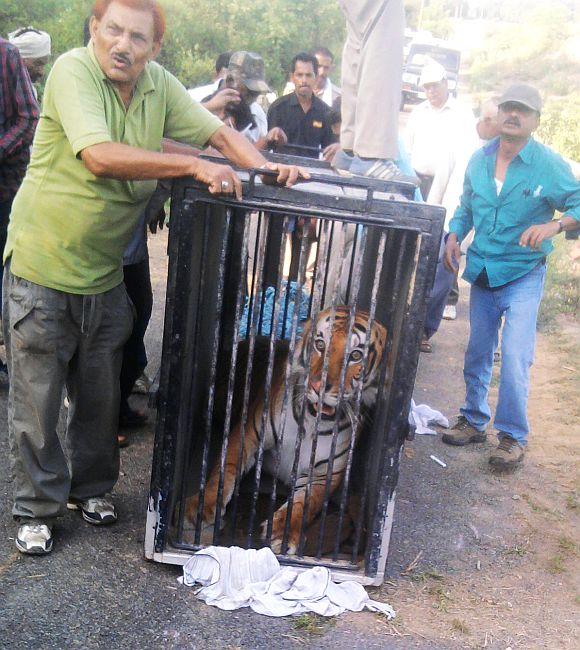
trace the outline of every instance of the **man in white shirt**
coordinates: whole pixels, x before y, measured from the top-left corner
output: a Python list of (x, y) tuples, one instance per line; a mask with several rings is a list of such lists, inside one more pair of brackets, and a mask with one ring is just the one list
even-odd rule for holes
[[(427, 203), (442, 205), (446, 210), (445, 230), (459, 204), (462, 192), (465, 173), (469, 160), (475, 151), (499, 135), (499, 129), (497, 121), (498, 106), (496, 102), (490, 99), (482, 104), (479, 118), (475, 127), (477, 137), (469, 140), (466, 146), (450, 149), (445, 157), (440, 160), (433, 181), (428, 197)], [(457, 315), (456, 306), (459, 299), (459, 290), (457, 276), (449, 294), (443, 316), (446, 320), (455, 320)], [(464, 253), (472, 240), (472, 236), (467, 236), (462, 243), (462, 249)], [(473, 149), (469, 149), (467, 145), (473, 145)]]
[(460, 103), (449, 93), (445, 68), (434, 60), (423, 67), (420, 83), (428, 99), (414, 108), (409, 119), (406, 130), (406, 145), (411, 157), (411, 162), (421, 182), (421, 190), (423, 197), (427, 200), (435, 175), (442, 165), (450, 165), (456, 160), (467, 160), (479, 145), (479, 139), (477, 135), (475, 119), (470, 108)]
[(318, 61), (318, 69), (314, 92), (317, 97), (330, 107), (332, 107), (337, 98), (341, 95), (340, 88), (334, 85), (330, 79), (330, 75), (334, 68), (334, 57), (331, 51), (325, 47), (321, 46), (312, 51), (312, 53)]

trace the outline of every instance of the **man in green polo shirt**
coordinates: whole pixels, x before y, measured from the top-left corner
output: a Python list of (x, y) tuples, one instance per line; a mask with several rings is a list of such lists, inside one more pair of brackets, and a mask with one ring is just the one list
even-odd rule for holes
[[(253, 146), (191, 99), (184, 87), (168, 72), (153, 61), (160, 49), (165, 26), (164, 14), (155, 0), (96, 0), (90, 24), (91, 40), (88, 46), (65, 53), (55, 63), (46, 84), (43, 108), (34, 143), (30, 166), (13, 204), (4, 258), (7, 270), (3, 283), (4, 325), (10, 379), (9, 434), (15, 488), (13, 515), (20, 524), (15, 545), (22, 553), (46, 554), (52, 549), (52, 523), (67, 507), (79, 510), (90, 524), (109, 524), (118, 517), (108, 494), (118, 479), (119, 457), (117, 438), (120, 363), (123, 345), (130, 333), (134, 316), (123, 285), (122, 256), (158, 179), (190, 175), (207, 184), (210, 192), (241, 195), (241, 182), (229, 166), (209, 163), (191, 155), (162, 151), (163, 137), (200, 147), (210, 144), (242, 168), (267, 166), (278, 171), (277, 183), (292, 185), (303, 172), (295, 167), (269, 164)], [(55, 431), (65, 385), (70, 402), (66, 433), (61, 443)]]

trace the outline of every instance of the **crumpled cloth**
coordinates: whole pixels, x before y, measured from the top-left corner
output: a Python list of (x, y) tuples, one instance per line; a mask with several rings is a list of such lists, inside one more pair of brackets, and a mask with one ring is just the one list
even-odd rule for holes
[[(280, 310), (278, 320), (276, 338), (281, 340), (283, 329), (286, 339), (290, 339), (292, 328), (292, 322), (297, 301), (298, 285), (295, 281), (290, 282), (288, 305), (285, 324), (284, 320), (284, 314), (286, 299), (287, 282), (283, 280), (281, 288)], [(275, 301), (275, 287), (269, 285), (265, 292), (261, 326), (258, 334), (264, 336), (270, 336), (273, 320)], [(310, 297), (308, 291), (303, 287), (298, 314), (297, 336), (301, 334), (303, 329), (303, 323), (308, 319), (309, 313)], [(239, 330), (240, 338), (246, 338), (248, 331), (249, 305), (250, 300), (248, 295), (245, 301), (244, 309), (240, 323)], [(257, 300), (262, 300), (262, 293), (258, 292)]]
[(292, 567), (281, 567), (274, 553), (268, 547), (260, 550), (211, 546), (195, 553), (183, 567), (183, 577), (177, 580), (190, 587), (198, 583), (202, 586), (196, 591), (197, 597), (211, 605), (227, 611), (249, 606), (253, 611), (267, 616), (278, 617), (312, 612), (324, 616), (334, 616), (347, 611), (360, 611), (366, 608), (371, 611), (383, 613), (390, 619), (395, 617), (395, 611), (387, 604), (371, 600), (363, 586), (353, 581), (338, 583), (332, 582), (330, 571), (324, 567), (317, 567), (301, 572)]
[(438, 411), (433, 409), (426, 404), (416, 405), (413, 399), (411, 401), (411, 406), (409, 414), (409, 423), (415, 430), (415, 434), (422, 434), (435, 435), (438, 433), (433, 429), (431, 429), (428, 425), (433, 422), (448, 429), (449, 423), (447, 418)]

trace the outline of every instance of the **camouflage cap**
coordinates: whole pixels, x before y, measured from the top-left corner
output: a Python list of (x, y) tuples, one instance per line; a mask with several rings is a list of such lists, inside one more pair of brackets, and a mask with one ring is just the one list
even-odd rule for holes
[(244, 51), (233, 52), (228, 67), (228, 73), (239, 78), (242, 82), (250, 91), (262, 93), (270, 92), (270, 88), (265, 81), (264, 68), (264, 63), (262, 57), (256, 53)]

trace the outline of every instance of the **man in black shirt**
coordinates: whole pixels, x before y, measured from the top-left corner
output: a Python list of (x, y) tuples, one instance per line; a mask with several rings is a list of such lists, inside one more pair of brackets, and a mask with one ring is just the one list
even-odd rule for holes
[(285, 151), (292, 154), (317, 158), (320, 151), (338, 140), (331, 128), (332, 114), (328, 106), (314, 94), (318, 63), (315, 57), (306, 53), (300, 53), (293, 58), (291, 64), (291, 80), (294, 84), (295, 91), (276, 100), (269, 109), (268, 116), (269, 141), (275, 145), (285, 144), (286, 137), (288, 142)]

